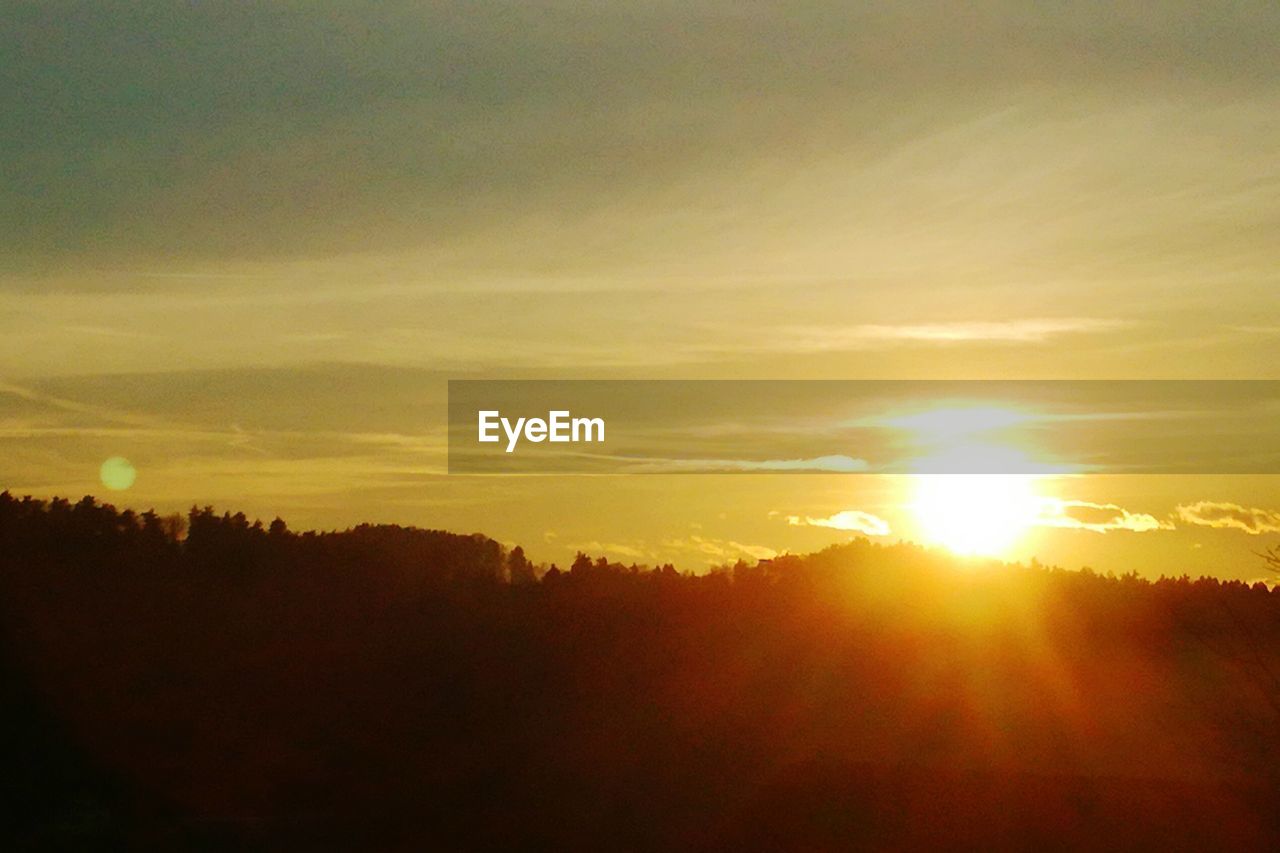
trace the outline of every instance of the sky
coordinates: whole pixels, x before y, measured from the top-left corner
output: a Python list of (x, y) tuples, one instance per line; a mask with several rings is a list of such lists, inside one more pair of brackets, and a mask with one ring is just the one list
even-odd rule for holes
[[(685, 566), (823, 547), (860, 531), (806, 522), (865, 512), (889, 525), (883, 540), (924, 538), (909, 482), (871, 476), (473, 477), (446, 474), (445, 383), (455, 378), (834, 379), (1280, 379), (1280, 8), (1274, 2), (944, 3), (609, 2), (230, 4), (16, 3), (0, 23), (0, 486), (19, 493), (105, 496), (117, 504), (178, 510), (197, 503), (285, 518), (295, 527), (341, 527), (369, 519), (485, 533), (562, 564), (579, 548)], [(1253, 553), (1280, 539), (1280, 479), (1266, 476), (1125, 477), (1038, 483), (1057, 498), (1157, 520), (1099, 530), (1037, 524), (1001, 555), (1149, 574), (1211, 573), (1251, 579), (1265, 574)], [(127, 491), (105, 490), (99, 466), (126, 456), (138, 474)]]

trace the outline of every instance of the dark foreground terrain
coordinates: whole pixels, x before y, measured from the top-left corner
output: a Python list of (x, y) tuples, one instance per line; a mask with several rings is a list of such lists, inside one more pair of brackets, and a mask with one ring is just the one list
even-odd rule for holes
[(802, 850), (955, 848), (1280, 849), (1280, 594), (1237, 583), (1104, 577), (1039, 567), (972, 566), (909, 546), (880, 547), (864, 542), (695, 577), (580, 558), (569, 570), (545, 571), (486, 538), (383, 526), (303, 535), (201, 510), (182, 521), (95, 505), (23, 500), (0, 495), (0, 623), (3, 659), (3, 849), (521, 849)]

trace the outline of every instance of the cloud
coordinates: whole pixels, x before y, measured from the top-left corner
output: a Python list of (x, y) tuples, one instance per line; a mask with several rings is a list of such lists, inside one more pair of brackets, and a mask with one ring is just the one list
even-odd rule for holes
[(967, 343), (1040, 343), (1065, 334), (1094, 333), (1112, 331), (1129, 325), (1123, 321), (1085, 317), (1055, 318), (1029, 318), (994, 321), (972, 321), (917, 324), (862, 324), (843, 327), (817, 327), (782, 329), (774, 344), (787, 350), (820, 351), (875, 348), (898, 343), (962, 344)]
[(1257, 508), (1247, 508), (1241, 505), (1227, 502), (1200, 501), (1194, 503), (1178, 505), (1175, 510), (1177, 517), (1185, 523), (1219, 529), (1235, 529), (1253, 535), (1280, 532), (1280, 511)]
[(1119, 530), (1135, 532), (1145, 532), (1174, 529), (1174, 524), (1145, 513), (1133, 513), (1117, 505), (1071, 500), (1049, 499), (1044, 502), (1036, 523), (1042, 526), (1086, 530), (1102, 533)]
[(585, 553), (591, 556), (601, 555), (635, 561), (659, 562), (669, 560), (680, 563), (695, 559), (706, 565), (715, 565), (734, 562), (740, 559), (754, 560), (773, 559), (779, 552), (766, 546), (692, 534), (684, 538), (663, 540), (660, 546), (654, 546), (638, 540), (619, 542), (586, 541), (564, 546), (567, 551)]
[(806, 459), (768, 460), (716, 459), (670, 459), (638, 460), (626, 469), (638, 473), (753, 472), (812, 472), (861, 473), (869, 470), (869, 464), (864, 460), (842, 455), (827, 455)]
[[(20, 206), (2, 248), (53, 253), (111, 246), (145, 255), (323, 256), (428, 240), (478, 257), (476, 231), (508, 236), (521, 246), (489, 245), (489, 257), (556, 242), (559, 257), (634, 255), (614, 234), (653, 235), (658, 210), (708, 214), (639, 247), (645, 253), (693, 235), (741, 251), (732, 229), (750, 220), (769, 232), (796, 223), (796, 237), (830, 245), (850, 245), (862, 259), (885, 247), (897, 268), (909, 263), (894, 236), (926, 255), (940, 248), (960, 260), (1015, 251), (1052, 230), (1049, 249), (1082, 232), (1053, 227), (1077, 216), (1130, 220), (1164, 200), (1144, 183), (1188, 162), (1202, 130), (1183, 120), (1206, 85), (1223, 87), (1215, 100), (1234, 108), (1209, 123), (1241, 169), (1266, 169), (1272, 159), (1256, 128), (1273, 113), (1270, 50), (1280, 26), (1276, 12), (1189, 4), (1123, 15), (1016, 9), (1005, 3), (965, 10), (957, 38), (957, 19), (910, 0), (873, 10), (835, 1), (796, 5), (712, 0), (675, 4), (371, 3), (215, 8), (196, 3), (162, 19), (126, 4), (94, 4), (70, 21), (51, 8), (17, 16), (6, 35), (25, 49), (9, 58), (0, 107), (21, 132), (0, 137), (0, 154), (12, 166), (3, 201)], [(816, 161), (831, 209), (815, 211), (826, 234), (795, 221), (795, 157)], [(1196, 167), (1219, 196), (1240, 186)], [(1085, 204), (1090, 195), (1120, 196), (1131, 208)], [(983, 219), (999, 219), (1020, 241), (982, 230)], [(958, 237), (931, 226), (952, 216), (967, 229)], [(631, 228), (599, 227), (616, 210)], [(1125, 108), (1139, 111), (1137, 128), (1122, 126)], [(204, 274), (201, 268), (179, 263), (174, 275)], [(885, 103), (894, 104), (894, 122), (882, 121)], [(804, 42), (802, 58), (786, 47)]]
[[(19, 132), (0, 135), (9, 180), (0, 182), (0, 296), (0, 354), (21, 377), (83, 371), (80, 352), (96, 371), (152, 371), (156, 365), (245, 367), (335, 360), (480, 369), (497, 366), (640, 369), (752, 360), (773, 376), (803, 366), (776, 361), (776, 353), (812, 358), (824, 376), (867, 370), (865, 362), (832, 363), (836, 352), (884, 351), (876, 374), (925, 375), (914, 348), (1005, 343), (1036, 350), (1025, 373), (1055, 373), (1061, 354), (1038, 344), (1070, 338), (1073, 368), (1085, 376), (1113, 366), (1115, 316), (1135, 319), (1124, 357), (1140, 347), (1165, 347), (1239, 314), (1265, 315), (1275, 299), (1255, 285), (1278, 261), (1272, 229), (1280, 204), (1267, 187), (1278, 162), (1266, 128), (1280, 93), (1271, 63), (1280, 13), (1187, 4), (1119, 16), (991, 5), (965, 10), (962, 25), (911, 0), (874, 9), (828, 0), (806, 5), (718, 0), (658, 4), (352, 3), (184, 8), (161, 18), (128, 4), (94, 4), (72, 18), (41, 6), (13, 20), (0, 110)], [(1160, 324), (1140, 322), (1154, 312), (1148, 282), (1161, 281)], [(947, 370), (989, 376), (997, 365), (946, 365)]]
[(858, 510), (844, 510), (825, 518), (804, 517), (793, 515), (785, 517), (789, 525), (796, 526), (804, 526), (823, 527), (846, 531), (853, 531), (872, 536), (885, 536), (890, 534), (891, 528), (887, 521), (873, 514)]
[(720, 563), (747, 557), (758, 560), (771, 559), (777, 556), (778, 552), (766, 546), (740, 543), (736, 541), (691, 535), (683, 539), (668, 540), (663, 543), (666, 548), (676, 551), (700, 555), (709, 563)]
[(564, 546), (567, 551), (584, 553), (591, 556), (598, 555), (603, 555), (635, 559), (644, 559), (652, 556), (651, 552), (646, 551), (639, 547), (622, 543), (602, 542), (594, 540), (587, 542), (580, 543)]

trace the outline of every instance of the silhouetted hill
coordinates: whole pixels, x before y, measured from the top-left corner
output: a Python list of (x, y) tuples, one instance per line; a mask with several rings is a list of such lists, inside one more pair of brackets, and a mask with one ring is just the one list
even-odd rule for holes
[(79, 502), (18, 499), (0, 494), (0, 626), (3, 630), (6, 847), (22, 849), (705, 849), (1152, 848), (1274, 848), (1280, 834), (1275, 804), (1280, 688), (1280, 592), (1219, 580), (1114, 578), (1042, 567), (966, 563), (909, 545), (881, 546), (864, 541), (697, 576), (580, 557), (565, 571), (537, 566), (488, 538), (384, 525), (302, 534), (205, 509), (179, 519)]

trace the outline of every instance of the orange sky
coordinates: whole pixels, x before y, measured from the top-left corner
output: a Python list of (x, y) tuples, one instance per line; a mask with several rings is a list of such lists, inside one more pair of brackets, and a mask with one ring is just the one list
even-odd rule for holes
[[(128, 457), (139, 476), (115, 502), (175, 509), (197, 502), (285, 517), (297, 527), (382, 520), (485, 532), (562, 563), (579, 547), (691, 566), (780, 550), (813, 550), (850, 532), (788, 521), (856, 511), (886, 519), (893, 538), (922, 536), (904, 485), (871, 477), (469, 478), (444, 474), (444, 388), (448, 378), (1277, 378), (1280, 349), (1280, 9), (1273, 3), (1074, 4), (1055, 9), (1012, 3), (781, 4), (698, 0), (682, 4), (370, 3), (261, 9), (196, 6), (171, 15), (109, 5), (65, 14), (36, 6), (8, 15), (6, 42), (23, 46), (6, 59), (0, 186), (0, 487), (41, 495), (103, 493), (98, 467), (110, 456)], [(1111, 506), (1173, 524), (1143, 531), (1036, 528), (1006, 553), (1121, 571), (1262, 575), (1253, 552), (1277, 542), (1280, 481), (1243, 476), (1085, 479), (1043, 484), (1061, 499)], [(1217, 504), (1212, 526), (1188, 520), (1178, 506)]]

